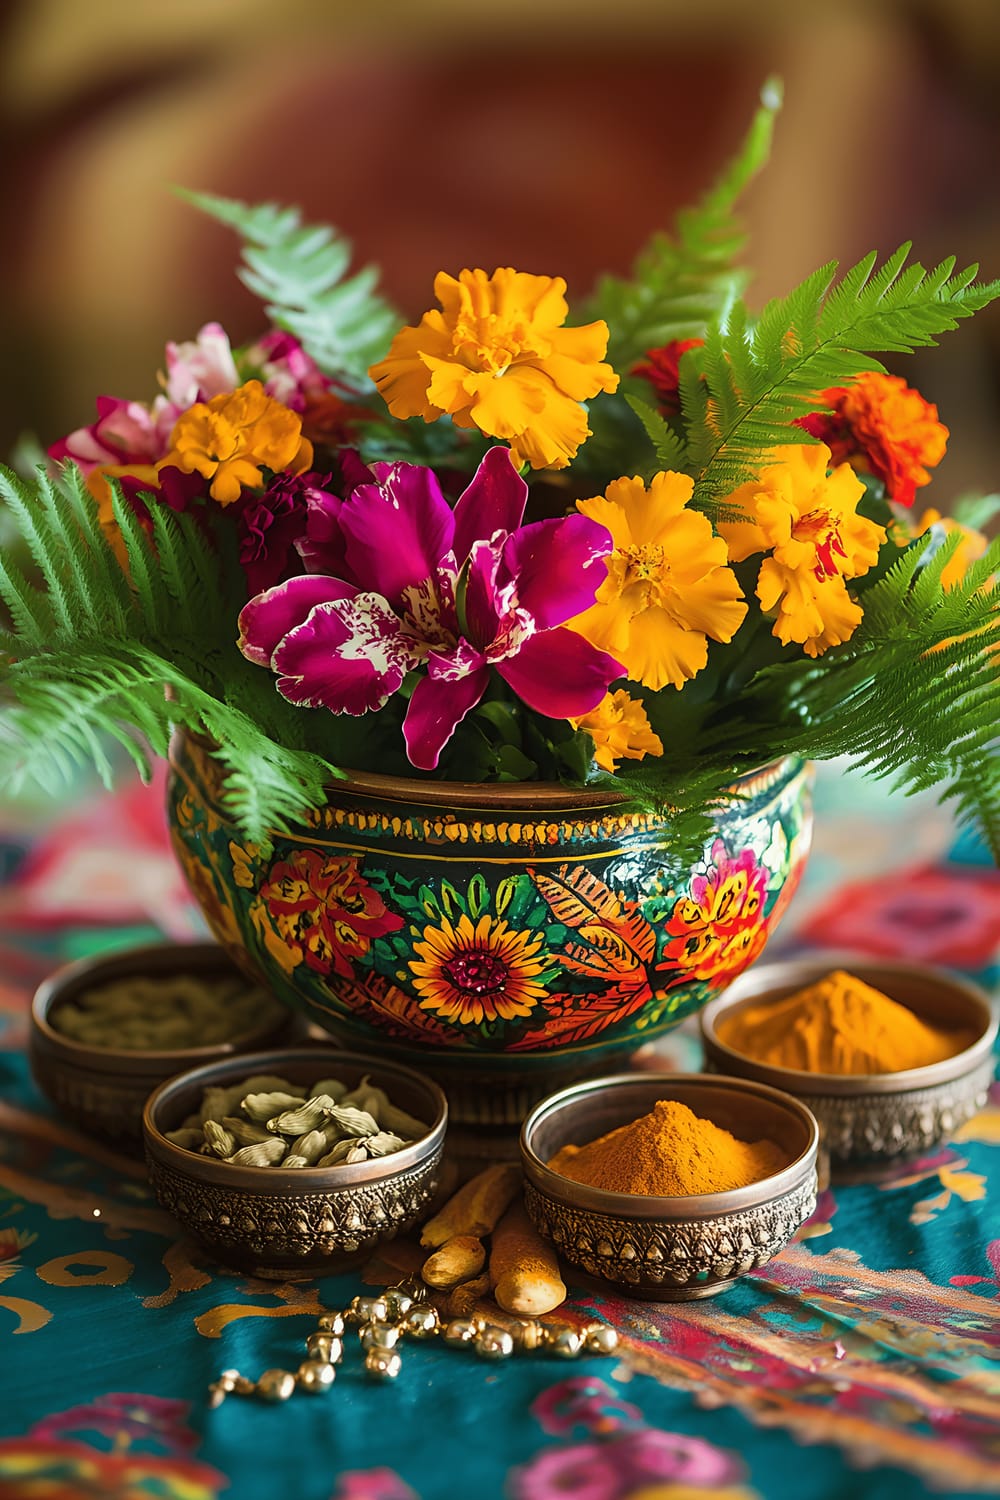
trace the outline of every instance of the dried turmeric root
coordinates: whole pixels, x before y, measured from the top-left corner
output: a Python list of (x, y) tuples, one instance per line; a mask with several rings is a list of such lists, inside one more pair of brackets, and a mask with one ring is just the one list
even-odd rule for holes
[(486, 1264), (486, 1252), (482, 1242), (477, 1236), (461, 1235), (452, 1238), (427, 1258), (421, 1270), (422, 1279), (427, 1285), (447, 1289), (478, 1276)]
[(531, 1316), (536, 1316), (552, 1311), (566, 1299), (567, 1289), (561, 1278), (555, 1253), (551, 1245), (539, 1235), (530, 1221), (522, 1201), (517, 1198), (494, 1229), (490, 1255), (489, 1272), (497, 1304), (507, 1312)]
[(502, 1163), (488, 1167), (464, 1184), (424, 1226), (421, 1232), (421, 1243), (428, 1248), (439, 1248), (452, 1239), (461, 1236), (473, 1236), (480, 1239), (490, 1233), (519, 1189), (521, 1182), (521, 1167), (514, 1163)]

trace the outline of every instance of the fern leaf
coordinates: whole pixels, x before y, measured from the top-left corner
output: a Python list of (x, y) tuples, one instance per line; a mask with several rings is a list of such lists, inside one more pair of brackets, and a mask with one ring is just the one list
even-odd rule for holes
[(685, 471), (687, 463), (686, 447), (683, 439), (654, 408), (639, 398), (627, 394), (627, 404), (639, 419), (653, 447), (657, 462), (661, 470)]
[(788, 297), (770, 302), (753, 325), (742, 307), (734, 308), (726, 321), (709, 331), (696, 363), (702, 381), (682, 375), (681, 398), (690, 462), (697, 472), (695, 501), (707, 509), (757, 472), (762, 449), (788, 442), (793, 421), (816, 406), (817, 396), (824, 388), (848, 383), (864, 370), (883, 370), (875, 353), (911, 351), (936, 339), (1000, 294), (1000, 282), (976, 284), (974, 267), (953, 275), (948, 260), (929, 274), (918, 264), (906, 265), (909, 246), (903, 246), (877, 271), (874, 256), (867, 256), (832, 287), (833, 266), (823, 267), (800, 284)]
[(326, 375), (348, 383), (360, 395), (374, 389), (367, 373), (369, 366), (382, 357), (403, 319), (375, 290), (379, 274), (370, 266), (347, 278), (352, 253), (349, 242), (330, 227), (303, 225), (297, 210), (272, 204), (253, 206), (218, 196), (181, 190), (181, 196), (205, 213), (236, 230), (243, 241), (244, 266), (240, 279), (263, 300), (274, 323), (294, 334)]
[(775, 116), (781, 106), (780, 85), (770, 79), (762, 89), (761, 102), (740, 150), (718, 180), (693, 209), (678, 214), (674, 237), (656, 234), (638, 258), (630, 281), (605, 276), (587, 310), (587, 317), (605, 319), (611, 332), (607, 356), (615, 368), (625, 371), (649, 348), (680, 338), (701, 337), (709, 324), (722, 321), (728, 308), (746, 284), (747, 276), (733, 266), (745, 243), (745, 233), (735, 213), (736, 205), (750, 181), (768, 160)]

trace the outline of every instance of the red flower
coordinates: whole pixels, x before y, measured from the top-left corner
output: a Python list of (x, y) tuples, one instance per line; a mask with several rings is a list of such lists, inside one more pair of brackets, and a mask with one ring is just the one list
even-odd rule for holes
[(323, 976), (333, 972), (347, 979), (352, 975), (351, 961), (368, 953), (373, 939), (403, 927), (402, 918), (388, 910), (380, 895), (361, 877), (356, 860), (345, 857), (328, 857), (309, 849), (294, 851), (289, 860), (275, 862), (258, 898), (273, 924), (280, 951), (269, 943), (272, 952), (289, 970), (303, 963)]
[(763, 949), (769, 928), (764, 913), (768, 874), (749, 847), (730, 859), (722, 839), (715, 841), (711, 853), (711, 869), (691, 881), (690, 896), (679, 898), (666, 925), (670, 939), (663, 953), (663, 961), (677, 965), (684, 981), (699, 979), (716, 985), (729, 982), (755, 959)]
[(898, 377), (871, 372), (860, 375), (850, 387), (830, 389), (822, 393), (822, 400), (832, 409), (798, 418), (796, 424), (830, 448), (832, 467), (847, 461), (857, 470), (870, 473), (883, 482), (889, 499), (903, 506), (912, 506), (917, 488), (930, 482), (928, 467), (936, 465), (944, 455), (949, 431), (938, 419), (937, 409)]
[(647, 363), (639, 363), (633, 366), (630, 373), (648, 380), (653, 386), (661, 412), (668, 417), (678, 415), (681, 409), (679, 395), (679, 364), (681, 356), (690, 349), (703, 346), (704, 340), (696, 339), (673, 340), (661, 347), (648, 350), (646, 356)]

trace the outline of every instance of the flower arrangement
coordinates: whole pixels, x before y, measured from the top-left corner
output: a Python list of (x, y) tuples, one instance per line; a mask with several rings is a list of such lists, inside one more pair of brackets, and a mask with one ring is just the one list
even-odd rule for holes
[(5, 778), (47, 774), (87, 754), (109, 773), (106, 736), (119, 740), (143, 770), (178, 725), (207, 736), (224, 768), (227, 799), (248, 837), (259, 840), (322, 800), (323, 787), (353, 768), (461, 780), (604, 782), (641, 802), (668, 804), (695, 839), (712, 799), (739, 774), (786, 752), (818, 758), (845, 755), (911, 789), (939, 783), (1000, 850), (1000, 774), (995, 742), (1000, 654), (1000, 546), (978, 534), (990, 507), (947, 520), (915, 503), (948, 441), (935, 407), (877, 360), (931, 343), (1000, 292), (947, 262), (928, 273), (902, 248), (878, 267), (874, 253), (839, 278), (830, 264), (754, 316), (745, 305), (738, 198), (767, 157), (779, 92), (769, 84), (742, 148), (715, 187), (640, 255), (631, 278), (605, 277), (581, 310), (570, 313), (563, 279), (505, 268), (438, 275), (435, 306), (410, 326), (379, 295), (371, 269), (348, 276), (350, 249), (331, 229), (303, 226), (296, 211), (187, 195), (243, 237), (243, 280), (263, 299), (273, 327), (254, 343), (235, 349), (218, 323), (167, 349), (161, 392), (150, 401), (99, 399), (96, 421), (56, 443), (33, 477), (3, 471), (2, 492), (32, 563), (2, 558)]

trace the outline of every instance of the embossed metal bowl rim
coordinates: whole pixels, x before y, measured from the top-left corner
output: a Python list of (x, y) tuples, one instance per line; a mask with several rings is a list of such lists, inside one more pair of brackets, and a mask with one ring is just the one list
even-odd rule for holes
[[(238, 1192), (271, 1194), (287, 1190), (300, 1194), (358, 1189), (389, 1180), (425, 1163), (442, 1150), (449, 1111), (444, 1093), (433, 1080), (416, 1070), (373, 1055), (320, 1045), (239, 1055), (224, 1062), (191, 1069), (162, 1083), (148, 1098), (143, 1115), (143, 1138), (147, 1153), (184, 1176)], [(258, 1167), (234, 1166), (220, 1159), (193, 1153), (166, 1139), (162, 1128), (174, 1129), (207, 1087), (263, 1072), (288, 1075), (293, 1082), (297, 1075), (371, 1074), (374, 1083), (387, 1085), (387, 1092), (393, 1096), (392, 1083), (404, 1083), (411, 1101), (403, 1106), (420, 1117), (414, 1098), (424, 1098), (432, 1115), (427, 1133), (395, 1153), (363, 1163), (284, 1170), (280, 1166)]]
[[(955, 1082), (976, 1071), (991, 1055), (998, 1032), (998, 1020), (985, 993), (976, 984), (946, 969), (928, 965), (877, 959), (845, 950), (812, 950), (807, 954), (754, 966), (705, 1007), (699, 1019), (706, 1056), (726, 1074), (734, 1072), (800, 1096), (871, 1099), (927, 1090)], [(836, 969), (843, 969), (902, 1003), (924, 1019), (975, 1032), (975, 1039), (968, 1047), (937, 1063), (892, 1073), (853, 1075), (808, 1072), (769, 1064), (732, 1048), (720, 1039), (717, 1028), (723, 1017), (742, 1007), (780, 1000)], [(926, 1004), (930, 995), (936, 996), (942, 1004)]]
[[(634, 1221), (695, 1222), (769, 1206), (794, 1191), (815, 1174), (819, 1134), (818, 1123), (807, 1106), (789, 1094), (756, 1081), (722, 1075), (636, 1072), (607, 1076), (571, 1086), (547, 1097), (525, 1119), (520, 1138), (521, 1161), (527, 1178), (540, 1193), (578, 1210)], [(622, 1125), (649, 1111), (660, 1098), (675, 1098), (699, 1114), (698, 1097), (721, 1092), (749, 1097), (781, 1113), (797, 1127), (804, 1143), (796, 1156), (783, 1168), (745, 1187), (701, 1195), (665, 1196), (618, 1193), (577, 1182), (551, 1169), (535, 1150), (535, 1140), (543, 1127), (563, 1114), (566, 1123), (554, 1151), (578, 1134), (571, 1126), (595, 1095), (603, 1095), (606, 1103), (613, 1092), (620, 1095)], [(598, 1134), (614, 1127), (605, 1122)], [(702, 1117), (711, 1118), (710, 1108)]]
[[(109, 1075), (121, 1074), (126, 1085), (148, 1077), (158, 1081), (189, 1068), (261, 1048), (300, 1038), (305, 1022), (293, 1012), (278, 1013), (276, 1018), (222, 1041), (194, 1047), (163, 1049), (101, 1047), (72, 1039), (53, 1026), (49, 1018), (56, 1008), (88, 989), (128, 976), (155, 976), (170, 973), (222, 972), (243, 978), (249, 987), (265, 988), (259, 980), (248, 979), (221, 945), (209, 940), (190, 943), (149, 943), (77, 960), (59, 967), (40, 984), (32, 999), (28, 1045), (51, 1061), (73, 1069)], [(275, 997), (275, 1010), (285, 1010)]]
[[(332, 801), (344, 796), (376, 797), (384, 800), (455, 809), (492, 811), (505, 809), (574, 810), (589, 812), (613, 808), (626, 808), (632, 800), (627, 792), (570, 787), (556, 782), (489, 782), (437, 781), (358, 770), (351, 768), (343, 780), (332, 780), (325, 789)], [(809, 763), (799, 757), (790, 755), (751, 769), (737, 777), (726, 790), (738, 801), (737, 794), (746, 794), (749, 784), (754, 792), (762, 792), (778, 781), (788, 766), (804, 767)], [(205, 737), (186, 731), (175, 735), (169, 750), (169, 764), (177, 770), (177, 748), (186, 738), (210, 754), (213, 746)]]

